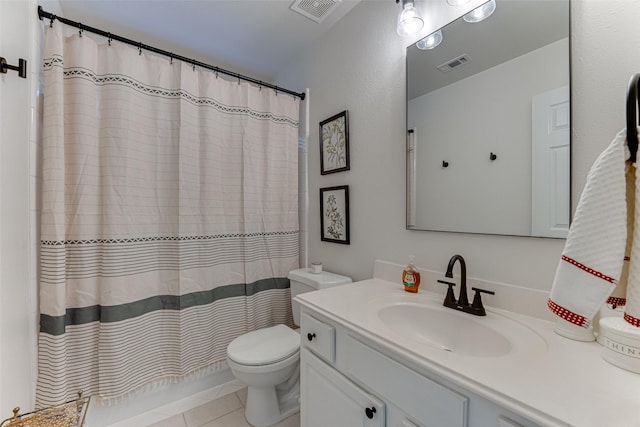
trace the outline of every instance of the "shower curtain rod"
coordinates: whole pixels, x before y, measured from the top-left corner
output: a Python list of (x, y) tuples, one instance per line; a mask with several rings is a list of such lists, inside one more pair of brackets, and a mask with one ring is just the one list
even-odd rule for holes
[(42, 6), (38, 6), (38, 16), (41, 21), (43, 18), (50, 19), (52, 24), (55, 19), (65, 24), (77, 28), (81, 31), (86, 31), (97, 34), (112, 40), (116, 40), (136, 47), (175, 59), (203, 68), (207, 69), (239, 79), (253, 83), (262, 87), (266, 87), (276, 91), (289, 94), (304, 100), (306, 94), (303, 92), (300, 93), (273, 85), (259, 80), (230, 71), (179, 55), (120, 36), (73, 21), (56, 15), (43, 10)]

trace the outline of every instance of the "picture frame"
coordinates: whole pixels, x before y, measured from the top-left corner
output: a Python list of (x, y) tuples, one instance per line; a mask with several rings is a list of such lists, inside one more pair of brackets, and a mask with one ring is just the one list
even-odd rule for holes
[(324, 241), (343, 244), (350, 244), (349, 214), (349, 185), (320, 188), (320, 208), (321, 240)]
[(345, 110), (321, 122), (320, 123), (320, 153), (321, 175), (350, 170), (349, 147), (348, 111)]

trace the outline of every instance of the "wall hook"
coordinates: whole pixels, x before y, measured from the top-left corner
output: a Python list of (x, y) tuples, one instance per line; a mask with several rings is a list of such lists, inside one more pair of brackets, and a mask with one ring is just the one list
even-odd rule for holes
[(449, 163), (448, 162), (443, 160), (442, 163), (442, 167), (445, 168), (449, 166)]
[(490, 157), (489, 157), (491, 161), (493, 161), (497, 159), (497, 155), (492, 152), (490, 153)]
[(27, 74), (27, 60), (20, 58), (18, 66), (9, 65), (4, 57), (0, 57), (0, 73), (5, 74), (7, 73), (7, 70), (13, 70), (18, 72), (19, 77), (26, 78)]

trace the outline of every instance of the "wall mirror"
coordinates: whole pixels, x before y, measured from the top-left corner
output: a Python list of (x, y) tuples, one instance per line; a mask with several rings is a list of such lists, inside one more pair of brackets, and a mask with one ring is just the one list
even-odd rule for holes
[(482, 22), (468, 23), (461, 17), (441, 29), (442, 42), (434, 48), (425, 50), (414, 44), (407, 48), (407, 229), (560, 238), (566, 238), (570, 219), (570, 72), (569, 41), (569, 0), (497, 0), (495, 12)]

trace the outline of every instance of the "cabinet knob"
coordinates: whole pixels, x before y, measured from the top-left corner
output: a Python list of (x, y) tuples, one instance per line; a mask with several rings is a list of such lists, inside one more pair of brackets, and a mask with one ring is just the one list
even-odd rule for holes
[(308, 341), (312, 341), (316, 336), (316, 334), (314, 333), (308, 333), (307, 336)]
[(375, 413), (376, 413), (376, 408), (374, 407), (370, 407), (372, 408), (365, 408), (365, 413), (368, 419), (372, 419), (373, 418)]

